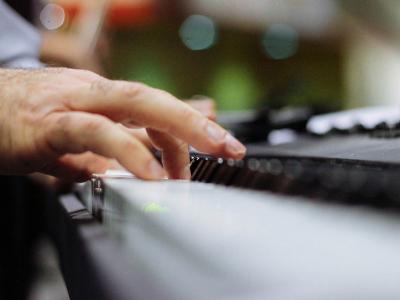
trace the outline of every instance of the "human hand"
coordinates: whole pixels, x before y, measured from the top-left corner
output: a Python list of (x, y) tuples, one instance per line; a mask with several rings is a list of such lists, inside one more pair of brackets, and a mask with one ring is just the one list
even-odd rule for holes
[[(2, 85), (0, 92), (0, 135), (3, 141), (0, 147), (0, 171), (4, 174), (25, 174), (33, 172), (40, 172), (61, 177), (73, 177), (79, 179), (106, 167), (105, 158), (114, 158), (124, 167), (140, 178), (147, 179), (161, 179), (168, 175), (171, 178), (188, 178), (189, 161), (187, 144), (191, 144), (198, 150), (215, 155), (239, 159), (245, 154), (245, 148), (222, 128), (168, 93), (137, 83), (109, 80), (87, 71), (67, 69), (17, 70), (4, 70), (0, 71), (0, 81)], [(145, 146), (118, 123), (126, 124), (146, 128), (152, 141), (163, 153), (164, 170)], [(98, 155), (82, 159), (82, 154), (89, 151)]]

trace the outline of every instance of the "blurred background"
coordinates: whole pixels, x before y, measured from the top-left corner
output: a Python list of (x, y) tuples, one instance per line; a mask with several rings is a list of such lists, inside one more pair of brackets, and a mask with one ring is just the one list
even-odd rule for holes
[(115, 79), (136, 80), (168, 91), (181, 98), (188, 98), (200, 94), (216, 99), (219, 109), (229, 111), (255, 109), (265, 106), (274, 107), (308, 105), (323, 111), (330, 111), (344, 108), (378, 104), (391, 104), (397, 100), (399, 94), (397, 80), (400, 70), (397, 26), (400, 21), (399, 4), (394, 0), (379, 0), (367, 5), (364, 1), (314, 0), (218, 0), (54, 0), (41, 3), (38, 22), (44, 33), (42, 59), (51, 65), (60, 65), (89, 69)]
[(41, 2), (37, 23), (44, 33), (42, 60), (51, 65), (89, 69), (114, 79), (137, 80), (168, 91), (181, 98), (189, 98), (195, 95), (206, 95), (216, 100), (220, 110), (239, 110), (254, 109), (267, 105), (275, 107), (286, 105), (314, 105), (324, 110), (335, 110), (348, 106), (361, 105), (365, 103), (349, 83), (356, 79), (359, 66), (353, 66), (349, 61), (353, 56), (361, 54), (363, 41), (356, 41), (349, 27), (348, 12), (340, 7), (340, 3), (330, 0), (218, 0), (58, 0)]
[[(220, 111), (238, 111), (291, 106), (306, 106), (324, 112), (356, 107), (376, 105), (396, 105), (400, 98), (400, 4), (399, 0), (351, 0), (149, 0), (54, 0), (41, 2), (34, 6), (37, 25), (43, 32), (42, 60), (52, 66), (65, 66), (90, 70), (111, 78), (138, 81), (166, 90), (183, 99), (188, 99), (196, 95), (205, 95), (214, 99)], [(47, 299), (45, 295), (38, 292), (32, 299)], [(66, 299), (65, 291), (58, 299)], [(51, 291), (49, 286), (41, 291)], [(56, 278), (50, 272), (48, 278)], [(53, 293), (48, 299), (56, 299)]]

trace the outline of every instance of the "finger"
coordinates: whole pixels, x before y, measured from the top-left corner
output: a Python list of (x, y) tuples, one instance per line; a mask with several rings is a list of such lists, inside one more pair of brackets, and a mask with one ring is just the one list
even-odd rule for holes
[(71, 155), (73, 154), (68, 154), (61, 157), (54, 163), (51, 169), (48, 169), (46, 173), (68, 181), (82, 182), (88, 180), (94, 174), (99, 174), (103, 173), (108, 169), (109, 165), (109, 160), (105, 158), (90, 152), (85, 152), (87, 153)]
[(70, 153), (81, 153), (90, 151), (107, 158), (115, 158), (120, 164), (140, 178), (147, 179), (161, 179), (165, 177), (165, 172), (157, 161), (146, 147), (136, 139), (128, 134), (117, 125), (106, 118), (102, 116), (79, 112), (55, 113), (48, 116), (46, 122), (45, 138), (50, 152), (53, 156), (57, 156)]
[(58, 180), (56, 177), (49, 175), (36, 172), (37, 173), (32, 173), (27, 176), (32, 179), (36, 182), (47, 187), (49, 187), (51, 188), (56, 186)]
[(84, 182), (90, 179), (92, 174), (86, 170), (79, 169), (75, 169), (75, 168), (69, 165), (65, 165), (62, 163), (57, 162), (57, 163), (52, 164), (49, 168), (46, 168), (40, 171), (41, 172), (45, 174), (53, 176), (56, 178), (61, 179), (68, 182)]
[(189, 150), (188, 144), (177, 139), (164, 133), (151, 129), (147, 129), (148, 134), (154, 145), (158, 149), (162, 151), (162, 160), (164, 168), (167, 172), (169, 179), (184, 179), (188, 180), (191, 178), (190, 167)]
[(110, 160), (104, 157), (95, 154), (91, 152), (86, 152), (82, 154), (68, 154), (61, 157), (59, 161), (64, 163), (64, 164), (80, 170), (83, 170), (91, 174), (96, 174), (94, 173), (100, 174), (105, 172), (109, 168), (110, 164)]
[(149, 137), (147, 132), (146, 129), (142, 128), (138, 129), (134, 129), (123, 126), (125, 125), (120, 125), (125, 131), (137, 139), (149, 149), (153, 149), (154, 148), (152, 142)]
[(74, 95), (71, 95), (68, 105), (70, 109), (89, 112), (104, 115), (118, 122), (125, 122), (134, 121), (144, 127), (154, 129), (174, 136), (192, 145), (198, 150), (212, 154), (226, 157), (241, 158), (244, 156), (246, 150), (244, 146), (220, 126), (204, 117), (202, 114), (171, 95), (163, 91), (148, 87), (142, 84), (119, 81), (111, 81), (104, 79), (97, 81), (87, 88), (86, 92), (81, 89)]
[(188, 104), (193, 108), (199, 111), (200, 112), (209, 119), (215, 121), (216, 121), (217, 117), (215, 105), (215, 102), (211, 99), (204, 97), (202, 98), (194, 98), (190, 100), (184, 101)]

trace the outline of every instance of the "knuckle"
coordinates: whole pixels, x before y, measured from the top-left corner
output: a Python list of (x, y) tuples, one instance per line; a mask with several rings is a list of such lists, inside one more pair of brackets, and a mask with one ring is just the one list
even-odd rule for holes
[[(49, 149), (50, 153), (54, 153), (59, 154), (64, 152), (65, 142), (68, 138), (70, 134), (69, 129), (71, 125), (72, 121), (69, 115), (62, 115), (60, 116), (56, 115), (54, 116), (49, 116), (44, 123), (43, 137), (44, 141), (44, 145)], [(37, 139), (39, 141), (43, 139)]]
[(118, 83), (118, 87), (120, 90), (122, 94), (123, 98), (129, 99), (130, 100), (134, 99), (135, 100), (140, 99), (140, 95), (144, 93), (147, 87), (143, 84), (138, 82), (133, 82), (119, 81)]
[(48, 124), (47, 128), (50, 130), (50, 134), (60, 134), (65, 135), (70, 131), (68, 130), (71, 126), (72, 122), (71, 116), (70, 116), (67, 114), (58, 117), (54, 119), (54, 121), (49, 124)]
[(106, 129), (107, 131), (108, 123), (105, 118), (97, 117), (99, 118), (93, 118), (89, 119), (84, 123), (83, 128), (87, 134), (92, 135), (99, 132), (104, 132)]

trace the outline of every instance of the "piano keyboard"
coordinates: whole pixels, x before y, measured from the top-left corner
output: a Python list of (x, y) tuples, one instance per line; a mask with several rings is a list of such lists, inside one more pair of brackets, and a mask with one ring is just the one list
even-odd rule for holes
[(381, 207), (400, 208), (400, 165), (391, 163), (336, 159), (286, 156), (268, 156), (248, 157), (242, 161), (226, 160), (199, 154), (192, 154), (191, 162), (192, 181), (202, 182), (261, 191), (269, 191), (281, 194), (294, 195), (300, 195), (313, 199), (321, 199), (355, 205), (367, 205), (375, 207)]
[[(276, 157), (251, 158), (238, 162), (215, 159), (206, 156), (194, 155), (192, 159), (193, 182), (182, 180), (142, 181), (121, 173), (102, 177), (100, 186), (94, 185), (93, 201), (97, 201), (104, 233), (98, 228), (90, 237), (104, 242), (111, 241), (115, 247), (101, 256), (96, 252), (93, 256), (107, 273), (117, 262), (119, 267), (101, 283), (112, 282), (111, 286), (117, 285), (129, 296), (123, 299), (161, 299), (165, 300), (186, 299), (196, 300), (211, 299), (229, 300), (234, 299), (308, 299), (312, 300), (327, 299), (397, 299), (400, 292), (398, 281), (400, 266), (398, 255), (400, 248), (400, 221), (397, 215), (387, 211), (355, 206), (351, 207), (319, 201), (311, 201), (306, 197), (279, 194), (286, 192), (297, 193), (296, 189), (315, 191), (317, 183), (323, 186), (322, 190), (339, 191), (333, 184), (342, 185), (348, 179), (343, 174), (351, 168), (343, 163), (334, 165), (336, 175), (322, 171), (313, 177), (313, 167), (324, 166), (321, 161)], [(255, 191), (250, 189), (274, 189), (280, 193)], [(334, 179), (329, 182), (322, 180), (323, 174)], [(364, 188), (368, 188), (368, 177), (362, 182)], [(113, 282), (114, 274), (124, 275)], [(104, 247), (96, 246), (93, 251), (102, 251)], [(375, 170), (370, 166), (371, 175)], [(89, 192), (86, 197), (90, 202)]]
[[(200, 154), (191, 154), (192, 181), (180, 180), (142, 181), (125, 172), (109, 172), (95, 177), (78, 191), (77, 195), (98, 223), (88, 223), (85, 218), (76, 231), (80, 237), (68, 240), (68, 250), (74, 242), (84, 255), (89, 251), (92, 266), (101, 266), (96, 269), (81, 267), (87, 259), (77, 259), (74, 264), (64, 263), (71, 272), (70, 278), (83, 278), (96, 281), (99, 287), (109, 289), (115, 300), (116, 291), (123, 291), (124, 299), (161, 299), (165, 300), (186, 299), (196, 300), (211, 299), (229, 300), (234, 299), (275, 299), (279, 300), (294, 299), (399, 299), (400, 262), (398, 255), (400, 248), (400, 221), (397, 213), (392, 213), (392, 209), (372, 209), (368, 207), (399, 208), (400, 202), (400, 124), (393, 122), (390, 126), (364, 126), (361, 133), (349, 134), (353, 129), (329, 127), (325, 137), (300, 136), (294, 143), (273, 146), (266, 144), (248, 146), (248, 156), (242, 161), (227, 160)], [(315, 129), (324, 129), (316, 118)], [(62, 234), (68, 232), (62, 219)], [(64, 206), (74, 207), (65, 198)], [(79, 282), (78, 289), (86, 287)], [(79, 205), (74, 211), (81, 213)], [(65, 254), (64, 259), (73, 257)]]

